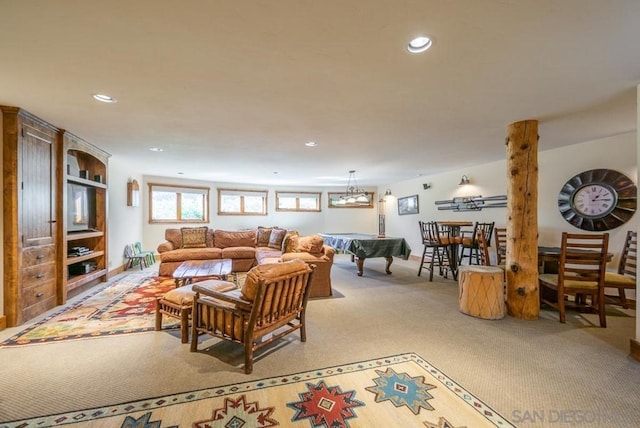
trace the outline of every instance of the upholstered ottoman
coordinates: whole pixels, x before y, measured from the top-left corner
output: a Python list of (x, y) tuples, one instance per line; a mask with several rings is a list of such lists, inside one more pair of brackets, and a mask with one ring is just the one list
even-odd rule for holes
[(466, 265), (459, 267), (458, 275), (459, 287), (459, 308), (461, 313), (484, 319), (501, 319), (505, 317), (506, 312), (504, 282), (504, 270), (496, 266)]
[[(189, 327), (189, 321), (193, 303), (194, 293), (192, 289), (192, 284), (190, 284), (171, 290), (161, 297), (157, 297), (156, 307), (155, 330), (159, 332), (162, 328), (162, 320), (163, 314), (180, 320), (181, 326), (181, 343), (188, 343)], [(222, 292), (228, 291), (237, 288), (236, 284), (232, 282), (220, 280), (208, 280), (197, 282), (198, 286), (212, 290)]]

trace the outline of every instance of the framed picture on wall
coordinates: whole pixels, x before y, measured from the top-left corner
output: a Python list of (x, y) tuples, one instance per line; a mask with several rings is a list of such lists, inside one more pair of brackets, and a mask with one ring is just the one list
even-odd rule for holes
[(418, 194), (410, 196), (398, 198), (398, 214), (400, 215), (419, 214), (418, 198)]

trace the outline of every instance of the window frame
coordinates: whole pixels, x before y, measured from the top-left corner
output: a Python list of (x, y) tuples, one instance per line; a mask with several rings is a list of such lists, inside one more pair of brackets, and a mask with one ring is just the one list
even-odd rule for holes
[[(275, 191), (275, 210), (278, 212), (321, 212), (321, 206), (322, 192), (296, 191)], [(316, 209), (308, 209), (300, 208), (300, 199), (299, 195), (307, 195), (316, 196)], [(279, 205), (280, 197), (286, 195), (291, 195), (288, 197), (296, 197), (296, 208), (281, 208)]]
[[(217, 214), (220, 216), (268, 216), (268, 190), (252, 189), (219, 188), (217, 188)], [(237, 194), (241, 197), (240, 206), (240, 212), (225, 212), (221, 211), (221, 197), (226, 194)], [(244, 196), (263, 196), (263, 212), (244, 212)]]
[[(148, 214), (148, 218), (149, 224), (204, 224), (209, 223), (210, 203), (210, 187), (202, 186), (194, 186), (159, 183), (152, 183), (148, 183), (148, 201), (149, 205)], [(177, 196), (176, 219), (153, 219), (153, 197), (154, 187), (159, 188), (168, 189), (175, 192)], [(203, 211), (203, 219), (184, 219), (180, 218), (182, 214), (181, 209), (181, 205), (182, 193), (188, 193), (179, 191), (186, 189), (194, 191), (190, 193), (202, 194), (204, 200)]]

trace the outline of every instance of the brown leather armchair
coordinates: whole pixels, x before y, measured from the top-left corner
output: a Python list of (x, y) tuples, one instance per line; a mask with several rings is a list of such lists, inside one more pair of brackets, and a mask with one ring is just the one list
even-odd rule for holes
[(249, 271), (247, 278), (241, 290), (234, 290), (226, 292), (218, 292), (210, 289), (199, 287), (197, 283), (193, 285), (194, 299), (192, 314), (192, 330), (190, 350), (196, 352), (199, 334), (206, 334), (244, 346), (245, 354), (245, 373), (250, 374), (253, 368), (253, 357), (254, 351), (275, 341), (299, 329), (301, 342), (306, 342), (306, 330), (305, 315), (313, 273), (315, 267), (297, 259), (288, 262), (259, 265)]

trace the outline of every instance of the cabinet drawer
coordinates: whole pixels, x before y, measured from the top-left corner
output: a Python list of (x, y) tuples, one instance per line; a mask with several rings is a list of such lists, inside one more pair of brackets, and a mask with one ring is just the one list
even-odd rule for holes
[(25, 268), (32, 266), (39, 265), (45, 263), (54, 262), (55, 254), (55, 249), (54, 245), (49, 245), (47, 246), (41, 246), (24, 249), (22, 252), (22, 267)]
[(21, 279), (20, 286), (23, 290), (29, 287), (51, 280), (55, 279), (55, 263), (48, 263), (46, 264), (33, 266), (25, 268), (21, 270)]
[(51, 298), (55, 296), (56, 289), (54, 280), (50, 280), (27, 288), (22, 290), (24, 308), (46, 301)]
[(42, 298), (35, 304), (22, 309), (22, 319), (25, 321), (29, 320), (39, 315), (56, 306), (56, 300), (55, 296), (50, 296), (52, 297), (46, 299)]

